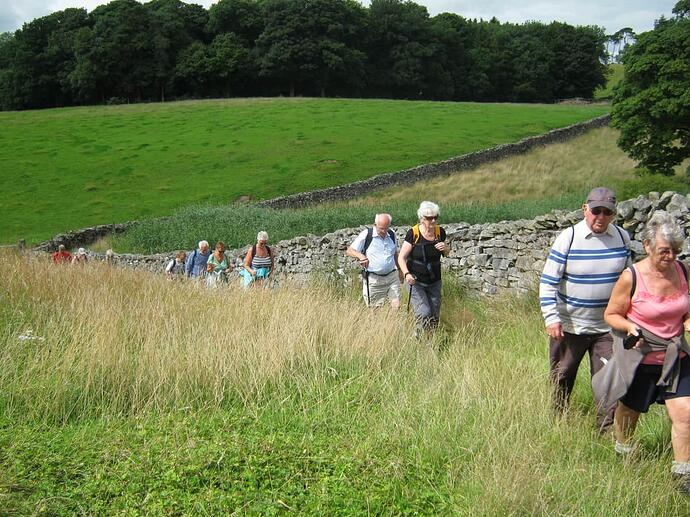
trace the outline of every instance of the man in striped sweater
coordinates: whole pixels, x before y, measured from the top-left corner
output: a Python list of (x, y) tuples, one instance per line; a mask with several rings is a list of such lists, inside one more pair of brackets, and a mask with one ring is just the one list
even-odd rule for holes
[[(540, 304), (549, 338), (551, 379), (554, 385), (554, 403), (558, 412), (563, 411), (567, 406), (575, 381), (579, 365), (585, 353), (589, 353), (591, 376), (595, 374), (612, 355), (612, 336), (603, 316), (614, 285), (621, 273), (630, 263), (630, 239), (627, 232), (612, 223), (616, 213), (616, 195), (608, 188), (598, 187), (590, 192), (583, 207), (584, 217), (582, 221), (560, 233), (555, 240), (546, 261), (540, 281)], [(597, 417), (598, 428), (602, 431), (609, 427), (613, 420), (613, 411), (606, 413), (599, 411)]]

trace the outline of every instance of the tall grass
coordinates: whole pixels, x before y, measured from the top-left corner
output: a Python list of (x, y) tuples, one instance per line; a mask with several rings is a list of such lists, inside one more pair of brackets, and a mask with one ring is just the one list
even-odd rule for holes
[[(389, 202), (372, 202), (342, 206), (317, 206), (308, 208), (279, 210), (263, 208), (251, 205), (211, 206), (191, 206), (177, 211), (169, 218), (144, 220), (125, 233), (107, 238), (107, 244), (100, 244), (120, 252), (156, 253), (179, 249), (193, 249), (202, 237), (212, 243), (222, 239), (229, 248), (238, 248), (253, 243), (259, 230), (267, 230), (272, 242), (309, 234), (322, 235), (339, 229), (373, 223), (374, 213), (387, 212), (392, 214), (395, 226), (415, 224), (418, 201), (407, 200)], [(446, 204), (442, 206), (443, 221), (464, 221), (472, 224), (533, 217), (556, 208), (577, 208), (580, 197), (571, 195), (539, 200), (522, 200), (500, 203), (472, 202)]]
[(529, 200), (547, 200), (563, 197), (575, 198), (577, 202), (573, 208), (580, 204), (588, 191), (597, 186), (605, 185), (615, 190), (620, 200), (626, 199), (655, 190), (662, 191), (669, 190), (688, 191), (689, 185), (684, 172), (684, 165), (678, 166), (676, 176), (647, 175), (642, 178), (636, 174), (635, 163), (616, 145), (619, 131), (606, 127), (592, 130), (572, 140), (535, 149), (526, 154), (508, 158), (467, 171), (423, 181), (407, 186), (384, 189), (352, 202), (352, 204), (415, 201), (423, 197), (437, 200), (444, 204), (461, 203), (471, 200), (487, 203), (499, 203)]
[[(464, 300), (450, 278), (443, 310), (464, 311), (464, 317), (446, 316), (446, 342), (418, 342), (409, 337), (412, 329), (403, 315), (367, 311), (351, 296), (338, 297), (325, 288), (241, 292), (231, 287), (210, 292), (187, 283), (174, 284), (151, 276), (90, 265), (85, 268), (55, 268), (4, 254), (0, 259), (2, 305), (0, 392), (3, 418), (28, 430), (34, 421), (55, 428), (55, 424), (116, 417), (132, 424), (147, 419), (145, 442), (135, 435), (127, 448), (149, 456), (146, 442), (159, 443), (156, 427), (183, 410), (189, 414), (180, 430), (169, 431), (182, 445), (158, 453), (167, 466), (156, 482), (137, 469), (140, 462), (112, 457), (123, 445), (106, 454), (115, 473), (143, 475), (146, 498), (156, 502), (157, 487), (181, 487), (182, 492), (165, 492), (168, 510), (239, 509), (222, 499), (237, 493), (263, 494), (245, 505), (259, 512), (275, 513), (276, 505), (310, 513), (419, 513), (500, 515), (661, 515), (685, 513), (687, 504), (670, 481), (669, 431), (665, 416), (657, 409), (642, 418), (639, 452), (628, 462), (615, 457), (610, 439), (596, 436), (589, 386), (581, 377), (574, 395), (572, 412), (558, 419), (550, 411), (545, 338), (535, 299), (502, 299), (492, 302)], [(183, 479), (165, 484), (188, 453), (204, 444), (221, 457), (184, 472), (208, 488), (185, 500)], [(105, 496), (122, 511), (154, 509), (138, 498), (121, 500), (101, 484), (93, 484), (92, 505)], [(0, 456), (2, 487), (18, 481), (7, 477), (23, 460)], [(238, 408), (248, 416), (239, 429), (228, 428), (221, 415)], [(257, 454), (251, 485), (242, 482), (248, 471), (239, 469), (248, 454)], [(89, 485), (94, 465), (80, 463), (78, 480)], [(219, 472), (225, 475), (222, 490), (209, 492)], [(17, 339), (30, 329), (45, 341)], [(217, 432), (205, 426), (207, 416), (216, 414)], [(259, 446), (238, 446), (245, 434)]]
[[(21, 415), (64, 422), (87, 415), (120, 414), (128, 415), (186, 407), (220, 407), (227, 402), (255, 403), (268, 395), (274, 386), (294, 382), (295, 376), (328, 375), (332, 369), (360, 362), (368, 369), (383, 361), (396, 361), (411, 332), (388, 314), (372, 315), (351, 299), (332, 300), (324, 288), (307, 292), (288, 283), (278, 291), (253, 290), (248, 293), (233, 285), (210, 292), (191, 282), (178, 283), (96, 264), (85, 267), (48, 268), (38, 261), (25, 262), (3, 256), (3, 345), (0, 373), (3, 413), (16, 417)], [(386, 327), (392, 335), (360, 336), (360, 330), (376, 324)], [(41, 339), (22, 339), (28, 330)]]

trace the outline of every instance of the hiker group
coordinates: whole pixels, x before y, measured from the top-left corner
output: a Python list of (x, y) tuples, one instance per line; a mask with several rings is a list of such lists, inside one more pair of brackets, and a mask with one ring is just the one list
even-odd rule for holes
[[(584, 219), (558, 234), (549, 251), (539, 283), (539, 300), (548, 338), (550, 379), (553, 387), (553, 405), (557, 414), (566, 413), (581, 361), (588, 353), (593, 396), (597, 414), (597, 429), (603, 434), (613, 429), (616, 453), (628, 455), (634, 451), (633, 434), (640, 415), (647, 412), (653, 403), (665, 404), (672, 426), (673, 474), (679, 478), (681, 488), (690, 495), (690, 349), (683, 333), (690, 330), (690, 306), (687, 268), (677, 258), (685, 239), (682, 227), (666, 212), (658, 211), (645, 223), (642, 233), (645, 258), (632, 265), (631, 241), (627, 231), (613, 223), (617, 207), (615, 193), (600, 186), (589, 193), (582, 207)], [(439, 324), (442, 292), (441, 259), (450, 253), (446, 232), (439, 224), (440, 207), (431, 201), (422, 201), (417, 211), (418, 222), (407, 231), (399, 248), (396, 235), (391, 228), (392, 216), (386, 213), (376, 214), (373, 226), (361, 231), (346, 250), (346, 255), (356, 260), (362, 274), (362, 296), (367, 306), (380, 309), (388, 302), (392, 311), (400, 308), (402, 286), (409, 292), (407, 307), (415, 316), (417, 337), (432, 333)], [(165, 267), (170, 278), (189, 277), (201, 279), (212, 287), (226, 282), (233, 267), (225, 252), (225, 244), (218, 241), (212, 253), (208, 242), (202, 240), (192, 253), (180, 252)], [(248, 248), (240, 275), (243, 286), (269, 285), (275, 274), (275, 259), (266, 232), (260, 231), (254, 245)], [(58, 263), (73, 260), (62, 246), (52, 257)]]
[(554, 407), (559, 414), (567, 408), (579, 365), (585, 354), (589, 355), (591, 379), (599, 432), (605, 433), (612, 425), (616, 452), (626, 456), (634, 450), (632, 437), (641, 412), (645, 414), (653, 403), (665, 404), (672, 425), (673, 475), (679, 479), (681, 489), (690, 495), (690, 349), (684, 335), (690, 328), (687, 269), (677, 258), (684, 241), (684, 231), (669, 214), (659, 210), (645, 224), (643, 232), (644, 259), (632, 265), (630, 239), (626, 231), (612, 223), (616, 213), (616, 198), (611, 190), (601, 187), (590, 192), (583, 206), (584, 220), (557, 235), (550, 251), (540, 279), (539, 299), (549, 340), (550, 372), (554, 390)]
[(446, 242), (446, 231), (438, 225), (440, 210), (438, 205), (429, 201), (422, 201), (417, 212), (419, 222), (407, 231), (402, 245), (398, 253), (396, 234), (390, 229), (392, 220), (391, 215), (384, 213), (376, 215), (373, 227), (363, 230), (347, 249), (346, 254), (357, 260), (362, 270), (363, 297), (368, 307), (380, 307), (388, 299), (393, 309), (398, 309), (400, 305), (400, 283), (406, 285), (409, 291), (408, 306), (412, 306), (418, 332), (422, 330), (432, 331), (439, 323), (441, 303), (441, 257), (449, 255), (450, 249)]
[[(228, 282), (229, 275), (234, 269), (231, 261), (225, 253), (226, 248), (224, 242), (218, 241), (213, 252), (210, 251), (210, 246), (207, 241), (203, 240), (198, 243), (198, 248), (188, 254), (184, 251), (179, 251), (176, 255), (167, 265), (165, 269), (166, 273), (170, 279), (186, 277), (199, 279), (205, 282), (207, 286), (212, 287)], [(256, 243), (250, 246), (243, 263), (243, 268), (240, 272), (243, 287), (247, 288), (256, 283), (267, 287), (273, 279), (275, 271), (275, 261), (272, 250), (268, 244), (268, 233), (261, 230), (257, 235)]]
[[(600, 186), (589, 193), (582, 207), (583, 219), (557, 236), (549, 252), (540, 280), (539, 299), (549, 341), (549, 361), (554, 407), (558, 415), (566, 411), (581, 361), (588, 353), (598, 428), (602, 435), (612, 428), (617, 452), (625, 456), (634, 450), (632, 438), (639, 417), (655, 402), (665, 404), (671, 421), (674, 459), (671, 470), (680, 481), (680, 488), (690, 495), (690, 349), (684, 335), (690, 328), (690, 306), (687, 269), (677, 258), (684, 241), (684, 231), (669, 214), (658, 210), (645, 224), (643, 232), (644, 259), (632, 265), (631, 239), (626, 230), (613, 224), (617, 206), (615, 193)], [(441, 257), (449, 254), (445, 230), (438, 225), (439, 206), (424, 200), (417, 213), (419, 222), (407, 232), (399, 252), (395, 235), (390, 228), (390, 214), (377, 214), (373, 227), (361, 232), (347, 249), (347, 255), (357, 260), (362, 270), (362, 293), (367, 306), (380, 307), (388, 299), (395, 310), (400, 306), (400, 283), (406, 284), (418, 327), (431, 330), (438, 324), (441, 304)]]

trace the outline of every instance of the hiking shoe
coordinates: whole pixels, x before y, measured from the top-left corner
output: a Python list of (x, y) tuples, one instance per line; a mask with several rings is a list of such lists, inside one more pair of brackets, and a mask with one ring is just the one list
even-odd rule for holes
[(614, 448), (616, 453), (617, 453), (624, 456), (628, 455), (633, 452), (633, 448), (631, 445), (627, 445), (617, 441), (615, 442), (615, 446)]
[(690, 496), (690, 475), (671, 474), (672, 476), (677, 483), (678, 490), (685, 495)]

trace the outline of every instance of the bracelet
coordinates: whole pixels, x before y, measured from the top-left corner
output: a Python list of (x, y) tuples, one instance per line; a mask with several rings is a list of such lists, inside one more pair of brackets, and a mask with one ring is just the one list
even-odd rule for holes
[(410, 272), (409, 271), (405, 273), (404, 276), (405, 278), (407, 275), (411, 275), (412, 276)]

